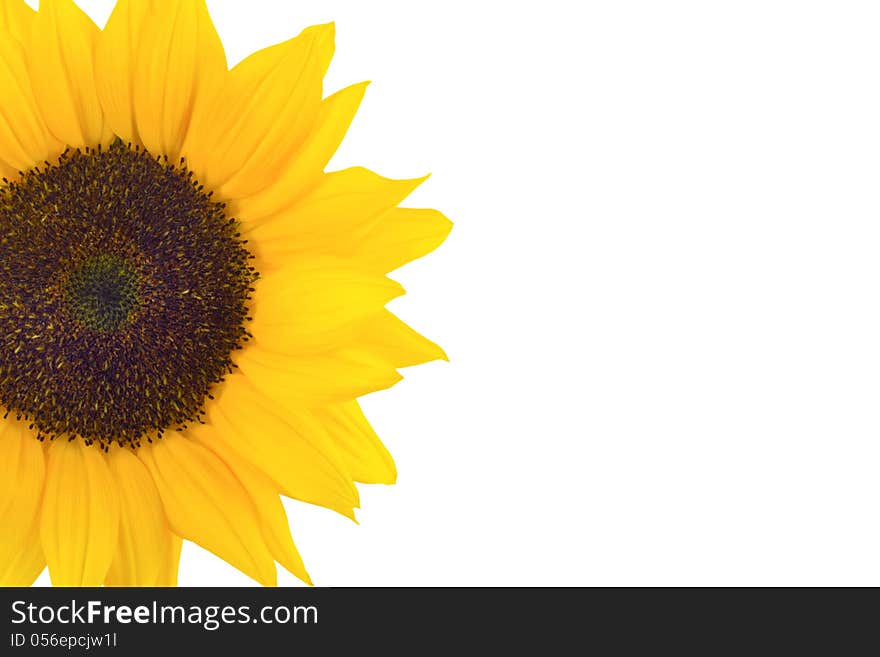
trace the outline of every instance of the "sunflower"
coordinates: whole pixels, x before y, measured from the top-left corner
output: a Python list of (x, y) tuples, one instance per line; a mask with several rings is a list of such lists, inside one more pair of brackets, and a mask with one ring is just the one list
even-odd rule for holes
[(360, 167), (324, 173), (365, 94), (365, 82), (324, 97), (321, 83), (333, 53), (334, 25), (311, 26), (295, 38), (252, 54), (230, 70), (204, 0), (120, 0), (102, 31), (70, 0), (41, 0), (37, 13), (20, 0), (0, 0), (0, 406), (0, 585), (30, 585), (47, 565), (53, 585), (175, 585), (182, 539), (195, 542), (264, 585), (276, 584), (276, 561), (305, 582), (310, 580), (293, 542), (280, 495), (319, 505), (353, 518), (359, 495), (354, 483), (394, 483), (395, 464), (361, 412), (358, 397), (396, 384), (400, 368), (445, 357), (441, 349), (399, 320), (384, 307), (404, 290), (386, 274), (437, 247), (452, 225), (436, 210), (397, 207), (424, 179), (390, 180)]

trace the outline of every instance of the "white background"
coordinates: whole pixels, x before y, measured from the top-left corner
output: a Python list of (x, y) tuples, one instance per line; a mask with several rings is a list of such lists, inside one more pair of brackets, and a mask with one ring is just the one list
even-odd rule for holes
[[(208, 0), (231, 62), (317, 22), (337, 21), (337, 53), (325, 85), (328, 92), (364, 79), (374, 80), (350, 135), (331, 166), (366, 165), (388, 176), (434, 175), (406, 204), (441, 208), (457, 225), (443, 249), (397, 273), (410, 293), (392, 308), (446, 348), (453, 361), (408, 370), (403, 384), (365, 400), (366, 411), (396, 457), (401, 479), (395, 487), (363, 487), (359, 526), (328, 511), (293, 502), (287, 505), (297, 544), (318, 585), (880, 585), (880, 413), (880, 39), (880, 6), (873, 2), (749, 1), (472, 2)], [(251, 581), (211, 555), (189, 544), (183, 554), (180, 582), (186, 585), (250, 585)], [(112, 2), (92, 0), (80, 2), (102, 25)]]

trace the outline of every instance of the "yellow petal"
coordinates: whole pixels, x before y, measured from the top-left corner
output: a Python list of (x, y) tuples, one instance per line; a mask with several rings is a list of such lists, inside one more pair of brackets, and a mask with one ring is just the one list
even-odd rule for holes
[(352, 254), (363, 266), (382, 273), (389, 272), (436, 249), (449, 235), (453, 224), (437, 210), (425, 209), (395, 208), (385, 214), (356, 245)]
[(52, 582), (55, 586), (98, 586), (103, 583), (117, 546), (119, 521), (119, 509), (117, 489), (104, 455), (97, 446), (87, 446), (80, 440), (57, 439), (48, 447), (48, 461), (40, 530), (43, 547)]
[(349, 127), (363, 98), (368, 82), (363, 82), (345, 88), (325, 99), (322, 103), (312, 132), (278, 179), (267, 188), (251, 196), (240, 199), (235, 205), (235, 216), (244, 221), (251, 221), (265, 217), (288, 207), (320, 182), (325, 167), (339, 146)]
[(179, 153), (194, 113), (213, 102), (227, 71), (226, 59), (222, 44), (211, 20), (204, 0), (179, 0), (175, 2), (159, 3), (156, 11), (148, 15), (140, 28), (140, 41), (133, 69), (133, 105), (139, 139), (152, 154), (166, 154), (174, 160)]
[(353, 338), (358, 325), (379, 312), (388, 302), (405, 292), (400, 285), (382, 275), (367, 273), (338, 258), (315, 256), (304, 256), (293, 261), (286, 267), (257, 281), (253, 295), (253, 321), (250, 328), (254, 336), (254, 344), (265, 346), (269, 350), (287, 353), (307, 353), (332, 349)]
[(170, 526), (175, 534), (199, 544), (262, 584), (272, 586), (277, 582), (274, 563), (264, 541), (259, 519), (247, 492), (225, 463), (213, 453), (173, 432), (166, 432), (164, 438), (151, 445), (144, 445), (136, 453), (149, 469), (157, 486)]
[(210, 426), (190, 429), (195, 433), (209, 431), (212, 440), (225, 443), (261, 470), (277, 484), (279, 490), (286, 496), (329, 508), (349, 517), (353, 517), (352, 509), (358, 505), (358, 495), (334, 446), (322, 428), (306, 410), (293, 408), (261, 393), (240, 373), (233, 374), (218, 388), (215, 399), (207, 408)]
[(364, 168), (356, 167), (325, 175), (319, 185), (290, 208), (269, 218), (243, 224), (242, 229), (257, 251), (261, 264), (278, 267), (289, 261), (291, 255), (305, 251), (318, 251), (326, 253), (343, 254), (351, 252), (359, 240), (364, 238), (384, 213), (397, 205), (427, 178), (400, 180), (387, 179)]
[[(41, 544), (38, 518), (34, 518), (33, 525), (27, 533), (16, 538), (18, 550), (8, 560), (0, 565), (0, 587), (13, 586), (26, 587), (32, 585), (46, 567), (46, 563)], [(3, 540), (11, 540), (16, 535), (10, 532), (9, 538)]]
[(163, 560), (163, 566), (159, 574), (156, 582), (156, 586), (165, 587), (176, 587), (178, 584), (178, 574), (179, 564), (182, 546), (182, 539), (172, 533), (171, 539), (167, 547), (166, 557)]
[(397, 477), (397, 471), (392, 457), (372, 428), (363, 414), (359, 405), (356, 401), (328, 406), (312, 410), (314, 415), (322, 424), (342, 455), (353, 479), (362, 483), (394, 484)]
[(113, 586), (155, 586), (161, 574), (168, 569), (167, 561), (171, 555), (172, 535), (167, 523), (159, 494), (149, 472), (142, 462), (129, 449), (113, 447), (108, 458), (110, 470), (116, 482), (120, 507), (120, 522), (118, 548), (106, 578), (106, 584)]
[(96, 88), (94, 74), (94, 52), (99, 31), (89, 17), (76, 6), (72, 0), (42, 0), (28, 42), (28, 64), (35, 96), (49, 130), (59, 140), (72, 147), (93, 146), (106, 140), (111, 134), (104, 132), (105, 124)]
[(47, 159), (50, 155), (48, 134), (33, 94), (22, 47), (17, 41), (6, 38), (0, 32), (0, 94), (3, 100), (0, 109), (0, 161), (13, 171), (26, 170)]
[(293, 542), (286, 513), (279, 497), (276, 485), (248, 460), (244, 458), (222, 440), (216, 440), (209, 430), (187, 431), (188, 437), (215, 453), (227, 464), (248, 492), (260, 517), (264, 539), (275, 560), (282, 564), (287, 570), (307, 583), (312, 583), (301, 558)]
[(261, 391), (271, 396), (281, 395), (291, 402), (309, 406), (321, 405), (350, 400), (369, 393), (391, 387), (402, 378), (388, 362), (367, 350), (347, 347), (333, 351), (307, 355), (292, 355), (266, 350), (255, 344), (237, 356), (237, 365)]
[(45, 475), (43, 448), (24, 423), (10, 419), (0, 419), (0, 528), (0, 586), (30, 586), (44, 568), (45, 563), (39, 539), (39, 513)]
[(436, 360), (448, 360), (446, 354), (439, 346), (418, 333), (390, 312), (385, 310), (372, 317), (361, 325), (358, 332), (357, 344), (362, 347), (381, 357), (396, 368), (408, 367)]
[(188, 164), (200, 180), (226, 198), (247, 196), (264, 188), (278, 177), (281, 167), (305, 140), (311, 130), (321, 103), (323, 75), (332, 56), (334, 30), (333, 24), (311, 27), (294, 39), (260, 51), (248, 57), (230, 71), (216, 101), (210, 110), (195, 120), (183, 151)]
[(116, 5), (97, 41), (95, 56), (95, 70), (96, 88), (107, 122), (116, 135), (127, 142), (140, 143), (135, 124), (133, 102), (132, 80), (143, 24), (153, 10), (154, 0), (118, 0)]
[(9, 32), (18, 42), (23, 42), (29, 34), (33, 20), (36, 14), (23, 0), (0, 0), (0, 32)]
[(18, 173), (17, 169), (7, 164), (0, 159), (0, 177), (4, 178), (7, 180), (11, 180), (15, 179)]

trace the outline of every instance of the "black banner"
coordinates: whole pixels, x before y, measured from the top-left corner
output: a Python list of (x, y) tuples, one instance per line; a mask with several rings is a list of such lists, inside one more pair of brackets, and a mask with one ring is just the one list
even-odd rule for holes
[[(0, 589), (0, 655), (61, 654), (175, 655), (189, 649), (222, 651), (214, 654), (295, 654), (306, 650), (335, 655), (334, 648), (354, 649), (363, 654), (435, 654), (438, 648), (458, 654), (492, 654), (500, 647), (518, 648), (517, 654), (579, 654), (598, 643), (616, 653), (652, 647), (712, 649), (723, 646), (759, 651), (790, 648), (797, 639), (809, 636), (813, 648), (821, 647), (822, 633), (827, 630), (833, 638), (827, 647), (839, 649), (855, 636), (854, 630), (873, 626), (872, 591), (845, 590), (677, 589), (477, 589), (445, 588), (325, 589), (189, 588), (167, 589), (29, 589)], [(836, 621), (846, 622), (846, 632), (832, 632)]]

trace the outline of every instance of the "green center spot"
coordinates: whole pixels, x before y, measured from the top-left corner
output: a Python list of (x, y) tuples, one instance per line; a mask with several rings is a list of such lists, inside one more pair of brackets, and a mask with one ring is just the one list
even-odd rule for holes
[(84, 326), (90, 329), (103, 332), (117, 331), (127, 325), (139, 306), (139, 277), (136, 271), (125, 261), (115, 256), (103, 254), (88, 259), (78, 265), (70, 274), (65, 287), (66, 297), (71, 315)]

